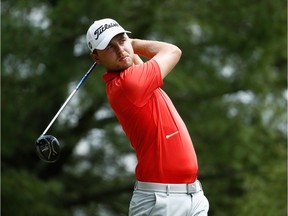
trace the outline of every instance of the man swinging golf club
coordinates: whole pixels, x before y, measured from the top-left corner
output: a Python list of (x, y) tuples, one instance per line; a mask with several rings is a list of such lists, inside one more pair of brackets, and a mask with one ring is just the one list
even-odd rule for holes
[[(130, 141), (136, 153), (138, 163), (135, 171), (136, 177), (135, 189), (130, 203), (129, 212), (130, 216), (147, 215), (180, 216), (193, 215), (202, 216), (207, 215), (209, 207), (208, 201), (204, 195), (201, 184), (197, 179), (198, 171), (197, 159), (192, 142), (186, 127), (171, 101), (164, 91), (160, 88), (163, 84), (163, 80), (175, 66), (181, 57), (181, 50), (174, 45), (168, 43), (148, 40), (132, 39), (127, 36), (128, 31), (124, 30), (114, 19), (106, 18), (94, 22), (87, 31), (87, 44), (91, 52), (91, 56), (98, 65), (102, 65), (107, 71), (103, 76), (106, 86), (108, 100), (118, 120)], [(143, 63), (139, 56), (145, 57), (149, 60)]]

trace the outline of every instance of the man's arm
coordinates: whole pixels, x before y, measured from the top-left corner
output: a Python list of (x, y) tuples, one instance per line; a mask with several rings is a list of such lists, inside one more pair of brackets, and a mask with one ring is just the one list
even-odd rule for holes
[(176, 46), (168, 43), (156, 41), (143, 40), (137, 39), (131, 39), (132, 46), (134, 50), (135, 54), (146, 57), (147, 58), (156, 60), (159, 66), (161, 71), (162, 79), (164, 79), (167, 75), (175, 66), (179, 60), (181, 56), (182, 53), (180, 49)]
[(141, 58), (136, 54), (134, 54), (134, 57), (133, 62), (135, 65), (142, 64), (143, 64), (143, 62)]

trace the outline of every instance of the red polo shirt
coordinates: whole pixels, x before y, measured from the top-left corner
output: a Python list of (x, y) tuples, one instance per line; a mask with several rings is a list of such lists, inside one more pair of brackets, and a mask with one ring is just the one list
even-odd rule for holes
[(140, 65), (135, 65), (119, 73), (106, 73), (102, 76), (106, 83), (106, 88), (107, 96), (111, 106), (123, 129), (130, 140), (131, 144), (135, 150), (138, 162), (136, 169), (136, 176), (137, 180), (147, 182), (170, 183), (192, 183), (197, 179), (198, 169), (197, 160), (193, 145), (187, 129), (185, 125), (171, 101), (164, 91), (160, 88), (163, 83), (158, 63), (154, 60), (152, 60)]

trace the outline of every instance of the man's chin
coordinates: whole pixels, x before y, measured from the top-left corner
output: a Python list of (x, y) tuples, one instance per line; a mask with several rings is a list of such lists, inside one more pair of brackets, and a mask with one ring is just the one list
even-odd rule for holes
[(124, 70), (132, 66), (133, 65), (133, 61), (131, 59), (127, 59), (126, 61), (121, 62), (121, 69)]

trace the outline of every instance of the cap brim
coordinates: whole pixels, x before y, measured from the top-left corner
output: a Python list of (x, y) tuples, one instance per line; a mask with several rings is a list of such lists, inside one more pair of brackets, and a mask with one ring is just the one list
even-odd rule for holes
[(108, 36), (107, 36), (100, 42), (96, 48), (96, 49), (100, 50), (104, 50), (108, 45), (113, 38), (117, 35), (123, 33), (131, 33), (130, 31), (122, 30), (117, 29), (115, 32), (115, 30), (109, 33)]

